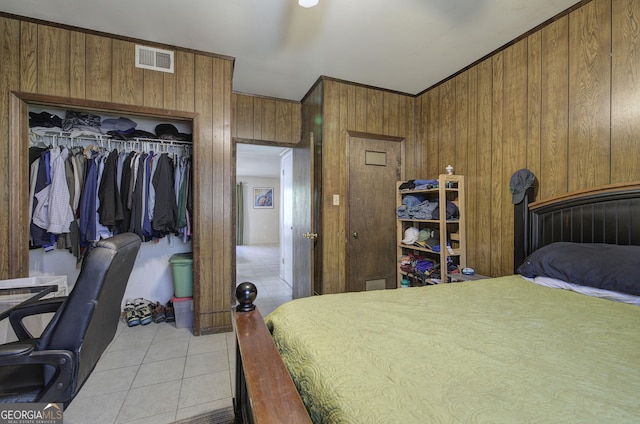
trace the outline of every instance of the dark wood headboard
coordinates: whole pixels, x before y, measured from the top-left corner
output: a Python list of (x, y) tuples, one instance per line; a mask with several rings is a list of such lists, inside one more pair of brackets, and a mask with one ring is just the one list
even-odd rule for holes
[(640, 182), (614, 184), (583, 190), (533, 202), (533, 190), (530, 190), (522, 203), (514, 206), (514, 265), (516, 270), (528, 255), (537, 249), (551, 243), (560, 241), (586, 243), (603, 243), (623, 245), (640, 245)]

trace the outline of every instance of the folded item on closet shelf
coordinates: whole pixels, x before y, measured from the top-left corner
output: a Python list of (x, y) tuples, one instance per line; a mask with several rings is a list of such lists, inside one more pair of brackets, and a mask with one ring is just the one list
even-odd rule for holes
[(422, 180), (424, 179), (417, 179), (413, 181), (415, 186), (414, 189), (417, 190), (425, 190), (439, 187), (439, 183), (438, 180), (434, 179)]
[(438, 205), (437, 201), (431, 201), (425, 200), (425, 201), (413, 207), (409, 207), (408, 212), (411, 217), (415, 219), (420, 219), (424, 220), (435, 219), (433, 211), (437, 209)]
[(160, 139), (182, 141), (191, 141), (191, 134), (180, 133), (174, 125), (165, 123), (157, 125), (155, 129), (156, 136)]
[(125, 117), (121, 117), (117, 118), (110, 118), (102, 120), (101, 126), (102, 131), (107, 133), (112, 131), (116, 134), (128, 134), (133, 132), (137, 126), (137, 123), (130, 119)]
[(29, 127), (42, 127), (49, 128), (62, 127), (62, 119), (58, 116), (54, 114), (44, 111), (37, 113), (33, 112), (29, 112)]
[(67, 110), (65, 113), (65, 117), (62, 121), (62, 128), (66, 131), (70, 131), (72, 128), (90, 131), (92, 128), (94, 132), (100, 133), (101, 120), (100, 116), (77, 111)]
[[(459, 209), (456, 204), (450, 201), (446, 201), (446, 218), (447, 220), (454, 219), (458, 219), (459, 217)], [(436, 209), (432, 211), (433, 218), (431, 219), (440, 219), (439, 216), (439, 207), (436, 208)]]
[(426, 200), (424, 196), (417, 194), (410, 194), (412, 195), (407, 195), (403, 197), (402, 202), (405, 205), (409, 207), (418, 205)]

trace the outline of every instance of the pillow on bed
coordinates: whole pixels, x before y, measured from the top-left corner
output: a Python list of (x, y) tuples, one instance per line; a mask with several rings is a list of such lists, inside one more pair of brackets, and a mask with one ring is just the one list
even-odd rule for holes
[(616, 245), (597, 243), (579, 243), (557, 242), (543, 247), (532, 253), (518, 269), (518, 273), (526, 277), (533, 278), (539, 276), (554, 278), (576, 284), (636, 295), (640, 295), (640, 246)]

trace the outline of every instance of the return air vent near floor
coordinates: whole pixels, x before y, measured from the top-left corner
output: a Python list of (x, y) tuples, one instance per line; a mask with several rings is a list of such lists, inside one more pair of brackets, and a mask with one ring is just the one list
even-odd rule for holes
[(174, 52), (145, 46), (136, 45), (135, 58), (136, 67), (172, 73), (174, 72)]

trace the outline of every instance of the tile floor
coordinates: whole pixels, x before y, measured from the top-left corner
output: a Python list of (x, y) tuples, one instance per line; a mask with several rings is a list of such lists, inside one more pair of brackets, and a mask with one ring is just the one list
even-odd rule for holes
[[(79, 394), (64, 413), (64, 424), (114, 424), (118, 423), (137, 424), (165, 424), (232, 405), (235, 373), (235, 339), (232, 332), (195, 337), (189, 329), (176, 327), (170, 323), (152, 324), (129, 328), (122, 322), (113, 341), (98, 363), (94, 371)], [(279, 305), (291, 299), (291, 287), (279, 278), (279, 245), (237, 246), (237, 282), (250, 281), (257, 285), (258, 291), (257, 304), (264, 317)]]

